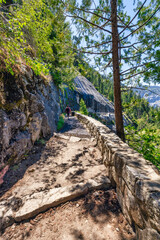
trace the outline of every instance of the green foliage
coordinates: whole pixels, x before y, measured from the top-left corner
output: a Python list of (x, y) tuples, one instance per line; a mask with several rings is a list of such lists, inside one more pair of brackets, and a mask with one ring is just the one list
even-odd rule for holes
[(59, 120), (57, 124), (57, 131), (60, 131), (64, 125), (64, 117), (65, 119), (64, 114), (61, 114), (59, 118)]
[(127, 126), (126, 129), (127, 133), (126, 135), (126, 139), (130, 146), (132, 147), (140, 153), (143, 154), (144, 158), (150, 161), (160, 169), (160, 147), (159, 149), (160, 143), (160, 129), (158, 129), (151, 125), (147, 124), (147, 126), (140, 130), (139, 129), (132, 126)]
[(86, 105), (83, 99), (81, 99), (80, 102), (80, 113), (85, 114), (83, 115), (88, 115), (88, 113)]
[(146, 116), (147, 119), (147, 116), (148, 112), (152, 109), (149, 105), (148, 101), (143, 98), (142, 98), (137, 94), (132, 91), (127, 91), (129, 92), (124, 92), (122, 93), (122, 97), (123, 109), (127, 116), (133, 121), (135, 121), (143, 116)]
[(35, 142), (38, 144), (45, 145), (46, 143), (46, 141), (42, 138), (40, 139), (39, 139)]
[[(159, 51), (160, 40), (159, 36), (160, 34), (160, 30), (159, 11), (160, 1), (158, 0), (156, 1), (149, 1), (151, 2), (147, 6), (143, 7), (139, 14), (138, 15), (138, 24), (139, 26), (143, 25), (143, 24), (146, 20), (147, 22), (146, 25), (138, 31), (137, 32), (137, 39), (142, 43), (141, 46), (140, 51), (143, 52), (145, 51), (145, 55), (143, 55), (143, 61), (150, 62), (148, 61), (154, 60), (146, 65), (146, 66), (149, 70), (144, 73), (144, 81), (148, 82), (149, 81), (160, 82), (160, 49)], [(147, 21), (148, 19), (151, 15), (153, 17), (148, 21)]]
[(143, 154), (144, 158), (150, 161), (154, 164), (160, 169), (160, 147), (159, 149), (160, 143), (160, 119), (159, 117), (160, 113), (160, 109), (156, 108), (150, 107), (148, 102), (132, 91), (130, 91), (122, 94), (123, 104), (123, 108), (126, 115), (132, 120), (133, 124), (132, 126), (130, 125), (126, 127), (125, 126), (126, 134), (126, 140), (130, 146), (136, 150), (140, 153)]
[(44, 0), (22, 0), (20, 4), (17, 0), (6, 8), (2, 5), (0, 12), (0, 18), (1, 24), (0, 33), (0, 56), (9, 72), (14, 74), (17, 65), (18, 67), (22, 62), (32, 68), (36, 74), (40, 75), (42, 73), (46, 75), (50, 72), (52, 73), (54, 81), (58, 84), (65, 81), (69, 83), (72, 78), (75, 71), (73, 67), (74, 54), (71, 48), (72, 43), (71, 38), (71, 34), (68, 23), (65, 22), (65, 18), (63, 15), (63, 9), (60, 1)]

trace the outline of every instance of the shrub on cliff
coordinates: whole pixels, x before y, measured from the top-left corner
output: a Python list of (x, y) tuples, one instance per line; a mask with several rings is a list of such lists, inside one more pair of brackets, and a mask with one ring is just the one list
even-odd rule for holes
[(83, 115), (88, 115), (88, 113), (86, 105), (83, 99), (81, 99), (80, 102), (80, 113), (85, 114)]
[(59, 116), (59, 120), (57, 124), (57, 131), (59, 131), (63, 128), (64, 124), (64, 117), (65, 119), (64, 114), (62, 114)]

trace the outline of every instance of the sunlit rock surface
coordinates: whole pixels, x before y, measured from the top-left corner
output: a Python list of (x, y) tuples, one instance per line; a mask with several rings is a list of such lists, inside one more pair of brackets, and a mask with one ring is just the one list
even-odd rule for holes
[(98, 92), (91, 82), (86, 79), (85, 77), (81, 76), (77, 76), (74, 80), (76, 88), (77, 93), (84, 99), (87, 106), (87, 107), (92, 109), (96, 112), (114, 112), (114, 108), (112, 103), (106, 98)]

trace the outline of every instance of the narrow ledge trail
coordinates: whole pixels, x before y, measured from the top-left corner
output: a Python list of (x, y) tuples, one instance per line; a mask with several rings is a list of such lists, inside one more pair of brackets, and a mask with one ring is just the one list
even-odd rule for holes
[(30, 153), (25, 158), (22, 162), (11, 167), (4, 178), (4, 182), (0, 189), (0, 222), (1, 234), (0, 239), (5, 240), (15, 239), (18, 240), (26, 239), (69, 240), (128, 240), (135, 239), (135, 235), (122, 214), (115, 191), (111, 186), (110, 182), (106, 174), (106, 170), (103, 164), (100, 152), (96, 145), (95, 140), (79, 122), (74, 116), (65, 120), (65, 124), (60, 133), (54, 134), (45, 144), (40, 141), (37, 142)]

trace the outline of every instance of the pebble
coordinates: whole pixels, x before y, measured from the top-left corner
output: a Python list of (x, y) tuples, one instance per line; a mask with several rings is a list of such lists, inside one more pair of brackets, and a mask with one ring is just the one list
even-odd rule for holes
[(30, 168), (32, 169), (28, 169), (28, 172), (34, 172), (35, 170), (35, 168)]
[(116, 231), (119, 232), (119, 228), (116, 228)]

